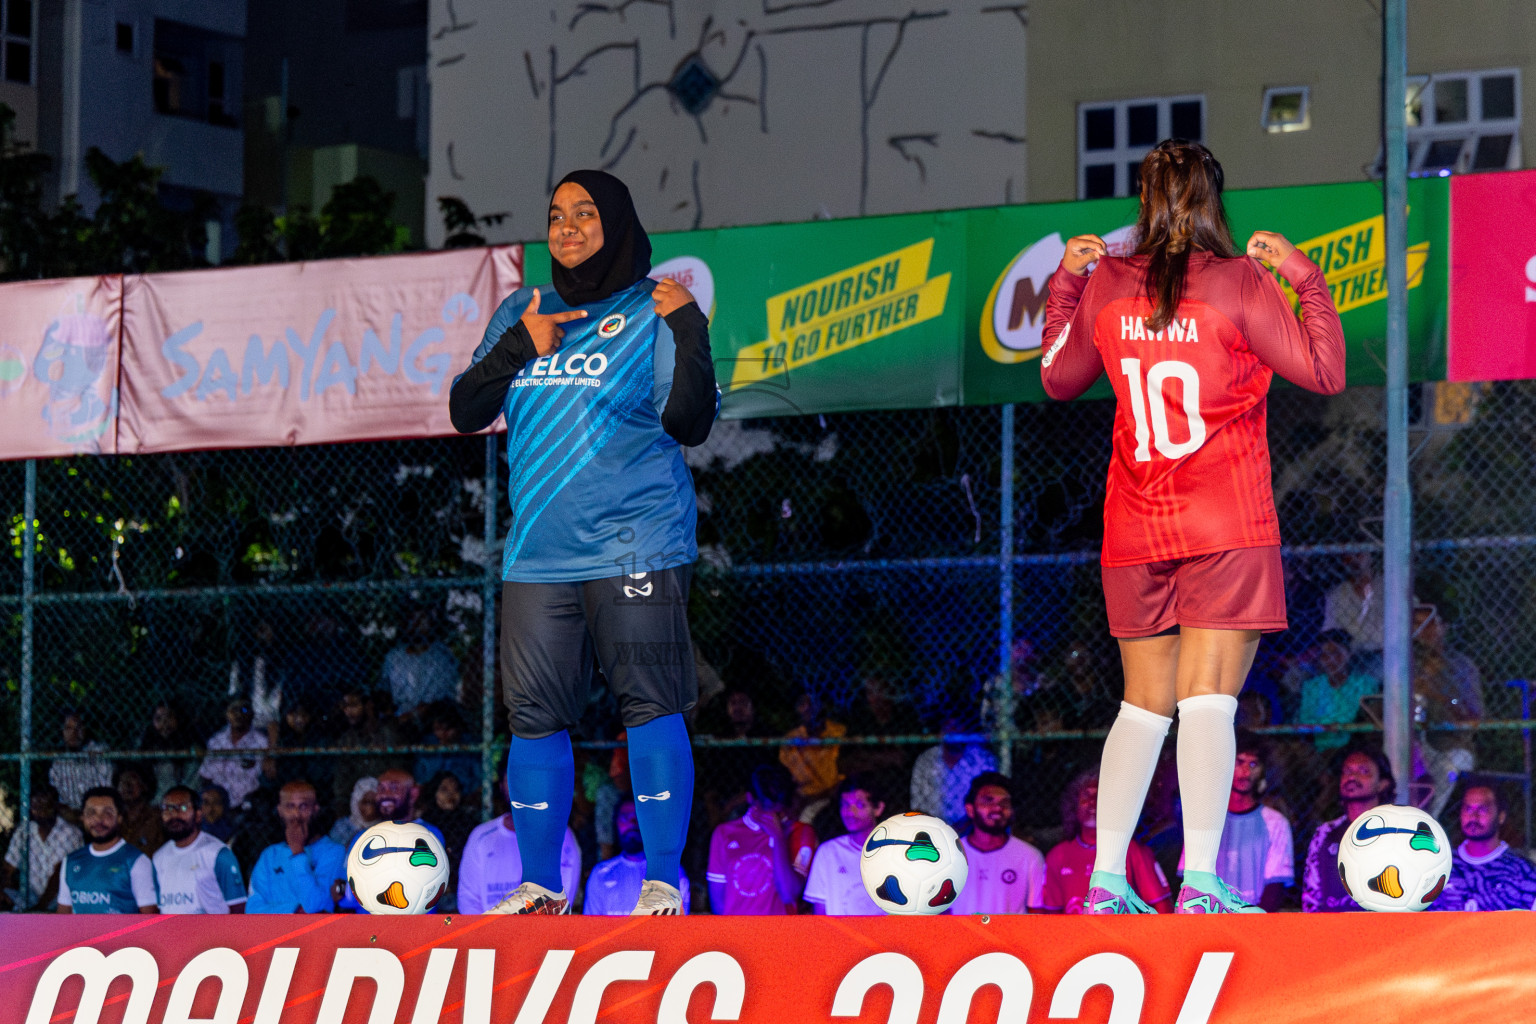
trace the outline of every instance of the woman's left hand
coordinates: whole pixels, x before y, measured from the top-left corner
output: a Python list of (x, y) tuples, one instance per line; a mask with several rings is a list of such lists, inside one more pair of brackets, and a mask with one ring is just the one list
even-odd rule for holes
[(1246, 250), (1247, 255), (1267, 263), (1273, 268), (1278, 268), (1296, 248), (1282, 234), (1266, 231), (1256, 231), (1248, 241)]
[(657, 315), (664, 317), (696, 300), (687, 288), (668, 276), (657, 282), (653, 291), (653, 299)]

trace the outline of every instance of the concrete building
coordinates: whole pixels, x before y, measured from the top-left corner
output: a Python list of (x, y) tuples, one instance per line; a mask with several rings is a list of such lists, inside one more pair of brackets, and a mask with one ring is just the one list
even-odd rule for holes
[[(246, 0), (52, 0), (32, 3), (35, 77), (35, 144), (54, 159), (55, 175), (48, 188), (50, 201), (76, 194), (88, 212), (99, 201), (85, 169), (85, 154), (94, 146), (120, 162), (140, 152), (148, 164), (164, 168), (160, 197), (168, 206), (189, 208), (195, 196), (212, 196), (222, 215), (210, 232), (210, 255), (230, 248), (229, 228), (244, 190), (242, 109)], [(30, 2), (3, 4), (8, 13)], [(9, 56), (13, 44), (8, 36), (4, 47)]]
[[(1029, 188), (1031, 202), (1134, 194), (1133, 168), (1149, 147), (1168, 135), (1194, 136), (1209, 145), (1224, 165), (1229, 186), (1245, 188), (1363, 180), (1380, 174), (1381, 17), (1377, 5), (1304, 0), (1257, 4), (1212, 0), (1169, 2), (1033, 0), (1029, 9)], [(1536, 5), (1521, 0), (1456, 5), (1430, 0), (1409, 0), (1408, 36), (1410, 173), (1432, 174), (1528, 167), (1521, 144), (1536, 97)]]
[(334, 187), (365, 173), (395, 194), (393, 218), (411, 229), (413, 244), (424, 239), (428, 106), (426, 82), (428, 0), (267, 0), (251, 6), (247, 37), (246, 116), (247, 125), (245, 159), (248, 200), (274, 209), (323, 207)]

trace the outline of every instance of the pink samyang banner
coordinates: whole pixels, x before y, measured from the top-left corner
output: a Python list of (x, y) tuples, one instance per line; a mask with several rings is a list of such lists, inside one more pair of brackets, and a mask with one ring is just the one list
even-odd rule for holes
[(1536, 170), (1457, 176), (1451, 180), (1451, 206), (1447, 376), (1450, 381), (1480, 381), (1536, 378)]
[(122, 453), (280, 445), (298, 445), (454, 434), (448, 415), (448, 390), (454, 376), (465, 368), (499, 302), (522, 282), (522, 247), (502, 246), (379, 258), (349, 259), (129, 277), (123, 294), (122, 403), (116, 449)]
[(121, 277), (106, 276), (16, 283), (0, 287), (0, 458), (31, 458), (115, 452), (119, 356), (121, 337)]

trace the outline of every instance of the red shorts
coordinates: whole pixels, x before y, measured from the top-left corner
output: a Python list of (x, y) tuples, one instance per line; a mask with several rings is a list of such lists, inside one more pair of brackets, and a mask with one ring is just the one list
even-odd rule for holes
[(1240, 549), (1123, 567), (1100, 567), (1111, 634), (1119, 639), (1155, 636), (1177, 626), (1218, 629), (1277, 631), (1287, 628), (1283, 571), (1279, 546)]

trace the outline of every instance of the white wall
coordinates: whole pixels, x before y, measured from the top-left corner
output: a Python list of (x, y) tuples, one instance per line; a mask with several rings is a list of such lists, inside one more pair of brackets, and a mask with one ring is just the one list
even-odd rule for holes
[[(501, 226), (483, 231), (494, 242), (542, 237), (549, 186), (572, 168), (605, 167), (629, 183), (647, 229), (661, 231), (1022, 202), (1025, 197), (1025, 26), (1021, 0), (431, 0), (429, 68), (432, 118), (428, 198), (430, 243), (442, 241), (436, 197), (458, 195), (478, 214), (508, 213)], [(695, 118), (664, 87), (677, 68), (695, 52), (724, 83), (714, 101)]]

